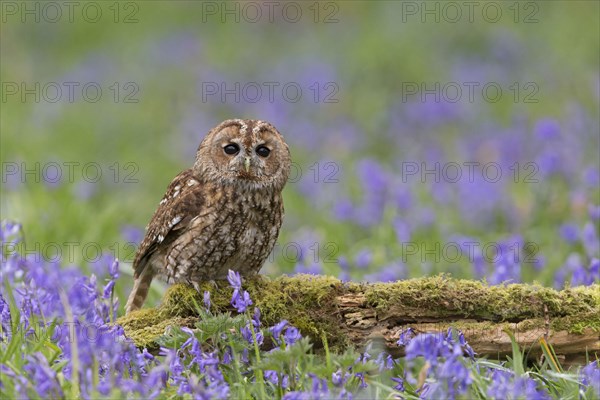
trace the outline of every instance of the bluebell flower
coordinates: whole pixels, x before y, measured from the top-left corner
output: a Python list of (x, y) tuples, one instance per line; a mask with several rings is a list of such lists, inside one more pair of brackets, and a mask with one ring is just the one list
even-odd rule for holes
[(371, 355), (369, 354), (372, 344), (373, 343), (369, 342), (366, 347), (364, 351), (359, 356), (356, 361), (358, 363), (366, 364), (371, 358)]
[(117, 279), (119, 276), (119, 261), (116, 257), (113, 262), (110, 264), (109, 271), (109, 275), (111, 279)]
[[(216, 352), (207, 353), (199, 351), (201, 352), (197, 352), (194, 361), (199, 367), (201, 372), (205, 373), (209, 370), (214, 370), (215, 368), (210, 367), (218, 367), (220, 363), (219, 359)], [(221, 382), (224, 380), (222, 374), (216, 374), (212, 373), (211, 378), (215, 379)]]
[(590, 204), (588, 206), (588, 212), (589, 216), (593, 221), (597, 221), (600, 220), (600, 205), (596, 205)]
[(223, 351), (222, 361), (221, 363), (225, 365), (230, 364), (233, 358), (232, 356), (231, 349), (229, 346)]
[(407, 329), (403, 329), (400, 334), (398, 339), (397, 344), (401, 346), (406, 346), (416, 335), (416, 334), (413, 328), (408, 327)]
[(131, 225), (125, 225), (121, 227), (121, 234), (125, 240), (129, 243), (133, 243), (139, 246), (144, 236), (144, 230), (139, 227)]
[(490, 376), (491, 382), (486, 394), (491, 398), (499, 400), (502, 399), (515, 399), (519, 398), (532, 399), (549, 399), (549, 394), (537, 389), (535, 381), (527, 377), (516, 377), (512, 371), (495, 369)]
[(253, 303), (248, 292), (244, 290), (241, 294), (238, 289), (235, 289), (231, 300), (231, 304), (237, 309), (238, 313), (242, 313), (246, 311), (247, 307), (253, 304)]
[(368, 385), (366, 381), (365, 380), (365, 375), (362, 371), (361, 373), (357, 373), (353, 376), (359, 380), (359, 388), (363, 389), (368, 387)]
[(544, 141), (557, 139), (560, 135), (560, 127), (559, 123), (555, 119), (549, 118), (542, 118), (536, 122), (534, 128), (534, 132), (537, 138)]
[(203, 302), (205, 306), (206, 309), (209, 310), (211, 305), (210, 294), (210, 292), (208, 291), (204, 291), (203, 298)]
[(258, 307), (254, 307), (254, 312), (252, 315), (252, 326), (253, 324), (255, 328), (259, 328), (262, 325), (260, 321), (260, 310)]
[(576, 243), (579, 239), (579, 231), (578, 227), (574, 224), (570, 223), (565, 223), (560, 226), (559, 231), (561, 236), (563, 240), (570, 244)]
[(6, 220), (2, 220), (0, 223), (0, 244), (3, 245), (6, 243), (17, 243), (21, 241), (21, 234), (22, 228), (21, 224), (12, 221)]
[(93, 197), (98, 191), (100, 184), (92, 182), (84, 181), (78, 181), (72, 187), (72, 192), (75, 197), (80, 200), (86, 201)]
[(600, 256), (600, 242), (595, 225), (591, 222), (587, 222), (584, 226), (582, 233), (582, 241), (587, 254), (590, 257), (595, 257)]
[(343, 197), (336, 199), (332, 208), (332, 213), (335, 218), (341, 221), (346, 221), (350, 220), (354, 217), (355, 213), (355, 208), (353, 202), (349, 198)]
[(312, 373), (308, 373), (308, 376), (312, 378), (312, 385), (310, 393), (314, 399), (325, 399), (331, 397), (327, 382), (327, 380), (319, 377)]
[(447, 382), (447, 389), (451, 396), (454, 397), (458, 394), (463, 394), (467, 392), (468, 387), (473, 381), (469, 369), (464, 364), (461, 357), (462, 355), (462, 349), (457, 343), (454, 347), (453, 355), (447, 358), (439, 367), (436, 371), (437, 378), (441, 378)]
[(493, 285), (501, 284), (505, 282), (521, 282), (521, 264), (520, 255), (523, 244), (522, 237), (515, 235), (497, 243), (497, 253), (494, 258), (494, 270), (489, 278), (489, 282)]
[(312, 393), (297, 391), (291, 391), (293, 392), (288, 392), (283, 396), (282, 400), (314, 400), (315, 398)]
[(347, 372), (343, 372), (341, 371), (343, 370), (339, 369), (337, 371), (332, 373), (332, 382), (336, 387), (340, 387), (344, 385), (348, 380), (351, 376), (351, 374)]
[(580, 370), (581, 381), (582, 385), (587, 386), (591, 386), (596, 395), (600, 397), (600, 367), (597, 361), (593, 361), (588, 364)]
[(287, 320), (283, 320), (281, 321), (275, 325), (269, 328), (269, 331), (272, 335), (277, 344), (281, 344), (280, 337), (281, 335), (283, 330), (289, 322)]
[(288, 347), (292, 345), (302, 337), (299, 330), (296, 327), (292, 326), (288, 326), (284, 335), (284, 341)]
[(390, 379), (396, 383), (396, 384), (394, 387), (394, 389), (400, 391), (400, 392), (404, 392), (405, 390), (404, 384), (405, 380), (404, 378), (397, 377), (393, 377)]
[(339, 256), (338, 259), (338, 263), (340, 267), (341, 271), (341, 275), (342, 275), (347, 279), (343, 279), (340, 275), (340, 280), (344, 281), (349, 279), (350, 263), (349, 265), (348, 259), (344, 256)]
[(597, 188), (600, 184), (600, 172), (597, 165), (594, 165), (587, 168), (584, 173), (584, 180), (587, 186), (593, 188)]
[(115, 281), (114, 280), (110, 280), (104, 288), (102, 297), (105, 299), (109, 299), (110, 298), (113, 291), (115, 285)]
[(412, 232), (408, 222), (404, 219), (396, 217), (392, 222), (398, 243), (406, 243), (410, 241)]
[(368, 267), (372, 261), (373, 255), (372, 257), (372, 252), (368, 249), (361, 249), (356, 255), (354, 259), (355, 265), (359, 268), (363, 269)]
[(285, 388), (289, 387), (289, 377), (287, 374), (283, 373), (273, 370), (265, 370), (264, 372), (264, 376), (267, 380), (275, 385), (277, 385), (281, 384), (282, 388), (286, 389)]
[(63, 392), (56, 373), (50, 366), (45, 356), (40, 351), (27, 356), (27, 363), (25, 364), (24, 369), (32, 382), (35, 382), (35, 388), (38, 395), (43, 398), (51, 397), (56, 398), (63, 397)]
[(241, 278), (239, 272), (231, 270), (229, 270), (228, 273), (228, 278), (227, 278), (232, 288), (237, 289), (241, 289), (241, 283), (242, 285)]
[[(246, 326), (241, 328), (240, 331), (242, 335), (242, 336), (250, 345), (254, 344), (254, 340), (251, 329), (248, 324)], [(255, 330), (256, 341), (258, 345), (262, 345), (264, 341), (264, 336), (261, 330)]]
[(397, 261), (381, 266), (379, 271), (373, 274), (369, 274), (364, 276), (364, 280), (368, 282), (394, 282), (398, 280), (406, 278), (407, 274), (406, 266), (400, 261)]
[(323, 269), (322, 265), (318, 262), (314, 262), (307, 264), (306, 264), (302, 262), (299, 262), (295, 264), (294, 268), (294, 272), (298, 274), (309, 274), (318, 275), (323, 273)]
[(388, 370), (393, 368), (394, 366), (394, 362), (393, 357), (385, 352), (380, 352), (375, 362), (378, 366), (380, 372), (387, 369)]
[(458, 334), (459, 344), (463, 347), (465, 351), (471, 359), (474, 359), (475, 354), (476, 354), (472, 348), (467, 342), (462, 331), (458, 330)]
[(444, 335), (440, 333), (424, 333), (413, 338), (406, 347), (406, 359), (410, 360), (420, 356), (422, 357), (432, 365), (438, 365), (438, 357), (445, 357), (451, 354), (452, 347), (449, 342), (445, 339)]

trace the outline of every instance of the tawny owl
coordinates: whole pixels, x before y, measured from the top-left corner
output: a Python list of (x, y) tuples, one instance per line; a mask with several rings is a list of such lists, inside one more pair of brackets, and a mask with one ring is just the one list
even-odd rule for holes
[(145, 237), (137, 251), (133, 264), (134, 272), (134, 286), (126, 306), (126, 313), (141, 307), (147, 295), (152, 280), (156, 275), (169, 283), (182, 282), (194, 285), (202, 281), (226, 279), (229, 268), (238, 271), (242, 276), (257, 273), (274, 246), (282, 223), (284, 210), (281, 192), (288, 178), (290, 167), (290, 151), (281, 134), (269, 123), (257, 120), (232, 119), (224, 121), (209, 132), (198, 148), (194, 165), (176, 176), (169, 186), (148, 226)]

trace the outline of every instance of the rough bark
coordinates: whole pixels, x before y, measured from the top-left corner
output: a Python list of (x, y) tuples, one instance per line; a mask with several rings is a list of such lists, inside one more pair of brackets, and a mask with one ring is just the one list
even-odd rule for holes
[[(299, 328), (304, 335), (311, 336), (317, 348), (321, 345), (324, 336), (331, 348), (340, 349), (350, 346), (361, 347), (370, 341), (379, 342), (394, 356), (403, 355), (403, 348), (397, 344), (400, 333), (409, 326), (417, 332), (445, 332), (450, 326), (460, 330), (478, 355), (494, 359), (512, 353), (510, 334), (514, 336), (527, 357), (532, 359), (541, 356), (541, 339), (545, 339), (565, 365), (581, 363), (600, 355), (600, 286), (568, 288), (559, 291), (537, 285), (515, 284), (503, 286), (490, 286), (480, 281), (458, 280), (440, 276), (377, 284), (343, 283), (332, 277), (300, 275), (272, 280), (262, 277), (251, 279), (244, 283), (256, 306), (261, 309), (263, 325), (270, 327), (284, 318)], [(196, 304), (202, 304), (201, 296), (191, 288), (183, 285), (175, 285), (168, 290), (162, 304), (155, 308), (140, 310), (118, 320), (128, 334), (140, 346), (156, 348), (156, 340), (169, 325), (193, 327), (197, 319)], [(235, 312), (229, 304), (232, 289), (223, 284), (217, 289), (207, 284), (205, 289), (211, 291), (213, 312)]]

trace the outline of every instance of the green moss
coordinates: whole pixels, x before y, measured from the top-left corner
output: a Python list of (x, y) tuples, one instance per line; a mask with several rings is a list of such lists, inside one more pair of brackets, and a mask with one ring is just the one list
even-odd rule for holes
[(303, 334), (312, 336), (316, 343), (324, 331), (327, 335), (328, 344), (333, 348), (343, 348), (348, 344), (344, 336), (339, 334), (339, 316), (335, 308), (335, 297), (347, 291), (341, 282), (335, 278), (326, 276), (298, 275), (292, 277), (284, 276), (272, 281), (264, 279), (252, 280), (248, 282), (248, 290), (257, 307), (261, 310), (262, 318), (266, 325), (271, 325), (285, 319), (300, 329)]
[[(487, 286), (483, 281), (457, 280), (444, 275), (386, 283), (371, 284), (343, 283), (334, 277), (309, 275), (283, 276), (273, 280), (259, 275), (245, 280), (243, 286), (248, 290), (255, 305), (260, 308), (264, 325), (269, 326), (285, 319), (300, 329), (303, 334), (311, 336), (318, 348), (324, 332), (331, 350), (342, 349), (349, 345), (350, 341), (344, 334), (344, 321), (337, 308), (336, 299), (339, 295), (363, 293), (366, 300), (366, 306), (375, 310), (379, 320), (393, 315), (399, 324), (425, 320), (438, 320), (467, 332), (471, 329), (497, 329), (500, 323), (521, 322), (520, 329), (532, 329), (545, 326), (545, 318), (549, 319), (553, 330), (566, 330), (572, 333), (580, 333), (589, 328), (600, 332), (600, 285), (572, 288), (559, 291), (537, 285), (515, 284), (504, 286)], [(197, 307), (202, 304), (202, 296), (193, 288), (181, 284), (170, 287), (164, 297), (163, 303), (156, 308), (139, 310), (117, 320), (137, 345), (153, 347), (156, 340), (170, 325), (193, 326), (196, 320)], [(201, 285), (201, 291), (210, 290), (213, 312), (235, 312), (230, 304), (232, 290), (226, 282), (220, 282), (215, 286), (208, 283)], [(471, 321), (455, 322), (448, 322), (448, 319), (467, 319)]]
[(407, 315), (414, 313), (421, 316), (471, 318), (495, 321), (518, 321), (529, 318), (543, 317), (546, 305), (548, 316), (555, 317), (580, 314), (593, 310), (597, 311), (600, 306), (600, 301), (597, 293), (600, 289), (598, 285), (588, 287), (559, 291), (537, 285), (515, 284), (504, 286), (488, 286), (479, 281), (452, 279), (445, 275), (414, 279), (386, 284), (367, 285), (365, 294), (369, 305), (383, 313), (391, 307), (403, 309)]

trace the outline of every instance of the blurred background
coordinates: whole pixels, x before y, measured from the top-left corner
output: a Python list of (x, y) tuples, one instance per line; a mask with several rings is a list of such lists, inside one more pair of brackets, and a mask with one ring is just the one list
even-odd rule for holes
[(224, 119), (235, 117), (270, 120), (283, 134), (291, 147), (294, 165), (285, 193), (286, 217), (277, 246), (262, 272), (273, 276), (303, 272), (334, 275), (346, 280), (387, 281), (446, 272), (459, 278), (484, 278), (492, 284), (535, 281), (550, 286), (589, 284), (598, 278), (600, 197), (599, 52), (599, 3), (586, 1), (519, 2), (416, 2), (405, 1), (299, 2), (151, 2), (3, 2), (1, 33), (1, 98), (2, 219), (22, 222), (26, 252), (42, 254), (47, 259), (106, 275), (113, 256), (122, 260), (122, 278), (116, 288), (123, 298), (131, 285), (129, 262), (169, 182), (178, 172), (192, 165), (196, 148), (208, 130)]

